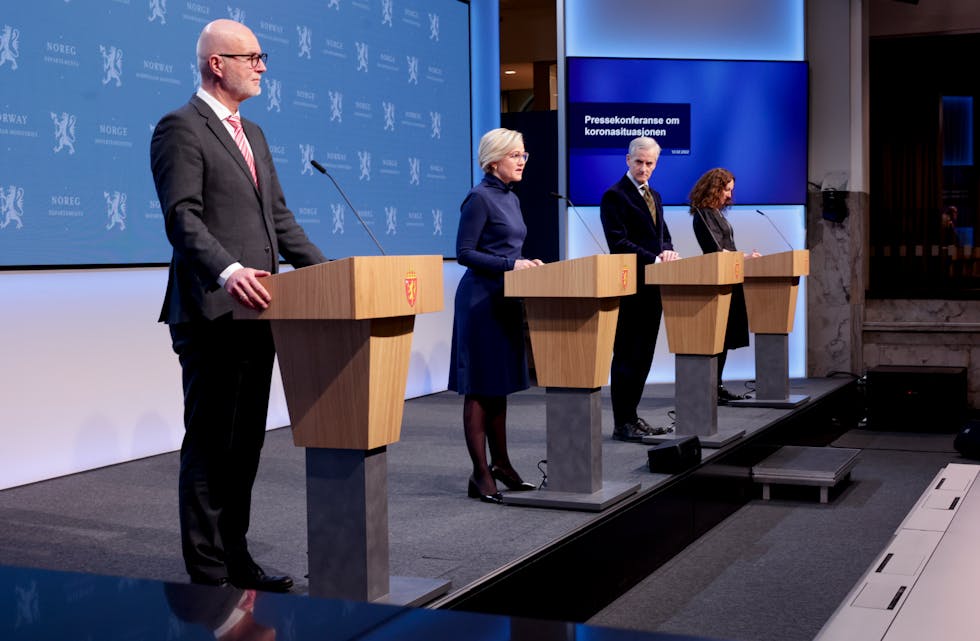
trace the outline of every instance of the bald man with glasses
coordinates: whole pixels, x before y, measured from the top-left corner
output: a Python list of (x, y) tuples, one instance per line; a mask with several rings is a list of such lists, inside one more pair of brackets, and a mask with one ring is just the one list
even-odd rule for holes
[(182, 367), (185, 433), (181, 449), (178, 490), (182, 551), (187, 572), (194, 583), (284, 592), (294, 585), (290, 576), (266, 574), (250, 555), (246, 539), (250, 518), (251, 495), (264, 438), (275, 350), (267, 321), (233, 321), (231, 312), (237, 303), (252, 309), (266, 309), (271, 299), (261, 280), (278, 270), (279, 256), (298, 268), (326, 261), (324, 254), (310, 241), (286, 205), (264, 134), (257, 125), (240, 117), (239, 104), (259, 94), (267, 60), (252, 30), (233, 20), (215, 20), (204, 27), (196, 46), (202, 86), (187, 104), (161, 118), (151, 141), (151, 168), (173, 253), (160, 321), (169, 324), (173, 347)]

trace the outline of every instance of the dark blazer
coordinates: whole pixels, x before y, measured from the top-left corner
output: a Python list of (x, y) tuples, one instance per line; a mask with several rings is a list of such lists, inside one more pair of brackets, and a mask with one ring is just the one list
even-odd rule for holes
[(151, 144), (151, 167), (165, 222), (167, 236), (173, 248), (166, 294), (159, 320), (170, 324), (203, 319), (213, 319), (232, 311), (233, 301), (216, 281), (221, 272), (236, 261), (247, 267), (277, 272), (279, 256), (297, 267), (323, 262), (327, 259), (309, 240), (286, 205), (264, 134), (259, 126), (243, 118), (242, 124), (253, 152), (259, 186), (255, 186), (243, 157), (233, 139), (212, 109), (195, 94), (187, 104), (163, 117), (155, 129)]
[(624, 174), (622, 178), (605, 192), (602, 198), (600, 208), (600, 218), (609, 248), (612, 253), (635, 253), (637, 257), (638, 282), (642, 285), (643, 266), (654, 263), (658, 255), (665, 250), (673, 250), (672, 240), (663, 215), (662, 201), (659, 193), (651, 188), (651, 193), (656, 203), (657, 225), (654, 224), (645, 201), (628, 175)]
[(704, 254), (716, 252), (723, 250), (736, 251), (733, 227), (719, 210), (712, 208), (695, 208), (692, 214), (693, 229), (700, 248)]

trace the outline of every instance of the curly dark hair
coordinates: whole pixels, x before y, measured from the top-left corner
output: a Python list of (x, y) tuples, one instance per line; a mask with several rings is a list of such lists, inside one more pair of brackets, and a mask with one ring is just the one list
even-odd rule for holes
[(735, 179), (734, 175), (725, 168), (713, 168), (702, 175), (691, 190), (689, 194), (690, 213), (693, 214), (697, 208), (705, 208), (722, 209), (732, 203), (723, 201), (723, 191), (727, 184)]

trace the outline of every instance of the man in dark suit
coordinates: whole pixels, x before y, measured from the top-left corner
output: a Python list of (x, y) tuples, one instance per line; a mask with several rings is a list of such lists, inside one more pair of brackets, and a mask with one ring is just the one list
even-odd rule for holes
[(604, 193), (600, 207), (600, 217), (610, 251), (614, 253), (635, 253), (637, 257), (637, 294), (621, 299), (611, 367), (610, 388), (614, 420), (613, 439), (627, 441), (641, 441), (644, 436), (663, 434), (669, 431), (663, 427), (653, 427), (637, 415), (637, 409), (652, 362), (660, 325), (662, 309), (659, 287), (643, 285), (644, 266), (659, 261), (677, 260), (679, 256), (674, 250), (664, 217), (661, 196), (649, 187), (648, 182), (659, 158), (660, 146), (652, 138), (640, 137), (632, 140), (626, 158), (628, 170), (624, 176)]
[(239, 104), (260, 93), (266, 58), (255, 35), (245, 25), (229, 20), (217, 20), (205, 26), (196, 45), (202, 86), (187, 104), (160, 119), (151, 142), (151, 167), (173, 253), (160, 320), (169, 324), (174, 349), (182, 365), (185, 434), (181, 448), (179, 482), (180, 528), (185, 565), (192, 582), (287, 592), (293, 583), (289, 576), (268, 576), (249, 555), (246, 539), (250, 516), (251, 494), (264, 437), (274, 353), (270, 328), (266, 321), (233, 321), (232, 310), (237, 303), (252, 309), (265, 309), (272, 298), (260, 281), (278, 269), (279, 255), (298, 268), (327, 260), (309, 240), (286, 205), (263, 131), (255, 124), (239, 118)]

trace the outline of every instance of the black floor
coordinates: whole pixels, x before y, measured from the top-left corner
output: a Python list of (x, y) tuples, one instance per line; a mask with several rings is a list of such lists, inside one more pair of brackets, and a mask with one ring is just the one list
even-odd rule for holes
[[(816, 488), (775, 488), (771, 501), (753, 500), (590, 619), (589, 624), (645, 631), (682, 633), (738, 641), (806, 641), (813, 638), (885, 546), (897, 527), (941, 467), (950, 462), (969, 462), (950, 452), (864, 449), (849, 484), (832, 494), (828, 504), (819, 504)], [(952, 436), (932, 437), (934, 443), (952, 444)]]

